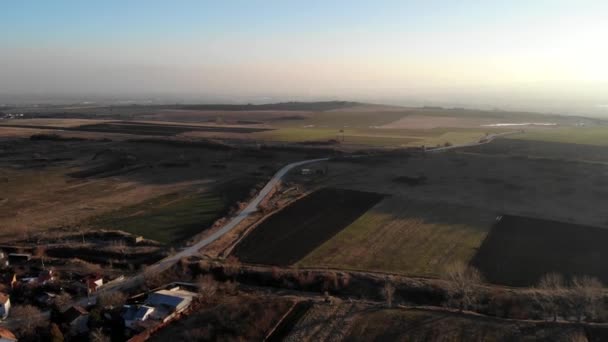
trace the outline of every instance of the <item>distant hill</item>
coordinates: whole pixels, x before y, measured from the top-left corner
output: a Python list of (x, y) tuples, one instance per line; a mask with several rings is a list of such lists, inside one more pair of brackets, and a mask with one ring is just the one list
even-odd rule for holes
[(361, 104), (357, 102), (339, 101), (324, 101), (322, 102), (289, 102), (265, 104), (253, 105), (255, 104), (246, 104), (242, 105), (238, 104), (203, 104), (183, 105), (171, 106), (172, 108), (188, 110), (209, 110), (232, 111), (251, 111), (274, 110), (297, 111), (324, 111), (353, 107)]

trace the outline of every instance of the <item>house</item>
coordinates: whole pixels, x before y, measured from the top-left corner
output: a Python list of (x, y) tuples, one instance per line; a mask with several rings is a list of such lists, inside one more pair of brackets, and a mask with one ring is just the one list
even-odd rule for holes
[(14, 342), (18, 341), (18, 340), (12, 332), (5, 328), (1, 327), (0, 328), (0, 342)]
[(88, 331), (88, 325), (89, 313), (83, 307), (79, 306), (72, 306), (61, 314), (62, 321), (68, 328), (70, 335), (77, 335), (85, 333)]
[(143, 242), (144, 240), (143, 236), (133, 236), (131, 237), (127, 240), (131, 243), (137, 244)]
[(135, 330), (140, 326), (142, 322), (146, 321), (154, 311), (155, 309), (152, 307), (144, 305), (139, 306), (131, 305), (124, 305), (125, 310), (122, 316), (125, 323), (125, 327)]
[(6, 319), (8, 316), (10, 311), (11, 305), (10, 299), (8, 295), (3, 293), (0, 293), (0, 319)]
[(151, 318), (166, 321), (174, 316), (188, 308), (197, 294), (195, 293), (183, 290), (176, 286), (175, 288), (167, 290), (160, 290), (153, 293), (148, 297), (144, 304), (155, 309)]
[(104, 283), (103, 277), (102, 276), (98, 274), (93, 274), (95, 275), (90, 275), (84, 278), (83, 281), (86, 286), (88, 293), (92, 293), (97, 291), (97, 289), (101, 287)]

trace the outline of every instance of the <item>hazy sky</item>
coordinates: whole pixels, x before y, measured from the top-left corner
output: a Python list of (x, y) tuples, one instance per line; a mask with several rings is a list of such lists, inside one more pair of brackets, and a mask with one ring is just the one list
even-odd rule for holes
[(585, 105), (598, 106), (608, 104), (608, 0), (490, 1), (447, 0), (443, 1), (313, 1), (229, 1), (178, 1), (129, 0), (111, 1), (14, 0), (0, 2), (0, 94), (76, 93), (81, 94), (167, 94), (290, 97), (320, 97), (352, 99), (399, 99), (488, 104), (502, 106), (507, 103), (555, 106)]

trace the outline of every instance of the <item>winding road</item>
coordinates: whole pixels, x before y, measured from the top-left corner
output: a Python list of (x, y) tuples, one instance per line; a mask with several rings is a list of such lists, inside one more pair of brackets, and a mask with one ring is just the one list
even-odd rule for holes
[[(168, 269), (177, 263), (180, 259), (198, 255), (201, 249), (209, 245), (236, 227), (247, 218), (258, 210), (259, 205), (288, 172), (294, 168), (308, 164), (329, 160), (331, 158), (328, 157), (294, 162), (283, 167), (275, 174), (250, 203), (235, 216), (230, 219), (225, 225), (207, 237), (173, 255), (167, 257), (154, 264), (147, 266), (145, 271), (130, 277), (118, 283), (106, 285), (100, 289), (99, 293), (120, 290), (125, 290), (141, 284), (144, 280), (144, 274), (156, 273), (160, 273)], [(425, 151), (432, 153), (446, 151), (458, 148), (468, 147), (481, 145), (489, 143), (498, 137), (516, 133), (518, 132), (504, 132), (506, 133), (493, 134), (489, 135), (481, 141), (465, 144), (434, 148)], [(95, 295), (88, 298), (84, 298), (78, 301), (79, 304), (84, 305), (94, 302), (97, 299)], [(355, 157), (363, 157), (361, 156), (352, 156)]]
[(182, 258), (198, 254), (201, 249), (215, 241), (236, 227), (244, 220), (257, 211), (259, 205), (288, 172), (294, 168), (307, 164), (330, 160), (328, 158), (321, 158), (317, 159), (306, 160), (292, 163), (285, 166), (278, 171), (262, 189), (255, 198), (251, 200), (249, 204), (220, 229), (204, 239), (172, 256), (166, 258), (148, 267), (148, 271), (152, 267), (153, 270), (163, 271), (177, 262)]
[[(201, 249), (212, 243), (236, 227), (247, 218), (258, 210), (259, 205), (288, 172), (297, 167), (312, 163), (329, 160), (331, 158), (318, 158), (291, 163), (283, 167), (277, 171), (265, 186), (261, 190), (256, 197), (251, 200), (249, 204), (236, 215), (229, 220), (225, 225), (207, 237), (173, 255), (167, 257), (154, 264), (147, 266), (144, 272), (138, 274), (128, 278), (120, 282), (106, 285), (100, 289), (99, 293), (114, 291), (119, 290), (124, 290), (141, 284), (144, 280), (144, 273), (160, 273), (168, 269), (177, 263), (180, 259), (192, 256), (197, 255)], [(82, 298), (77, 304), (84, 305), (92, 303), (97, 299), (95, 295), (88, 298)]]

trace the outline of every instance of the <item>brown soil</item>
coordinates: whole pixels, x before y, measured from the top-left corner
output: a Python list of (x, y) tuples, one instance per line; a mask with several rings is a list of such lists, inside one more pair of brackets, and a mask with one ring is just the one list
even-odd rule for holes
[(487, 237), (472, 261), (473, 265), (480, 269), (488, 281), (495, 283), (516, 286), (530, 286), (536, 284), (545, 273), (555, 272), (569, 276), (584, 275), (597, 277), (606, 284), (608, 280), (608, 251), (605, 247), (608, 243), (608, 230), (606, 229), (525, 217), (509, 216), (503, 216), (501, 220), (496, 224)]
[(320, 190), (294, 203), (268, 219), (247, 236), (235, 249), (235, 255), (241, 260), (252, 263), (283, 265), (293, 264), (308, 254), (318, 246), (332, 237), (355, 220), (382, 199), (383, 195), (374, 193), (329, 188)]

